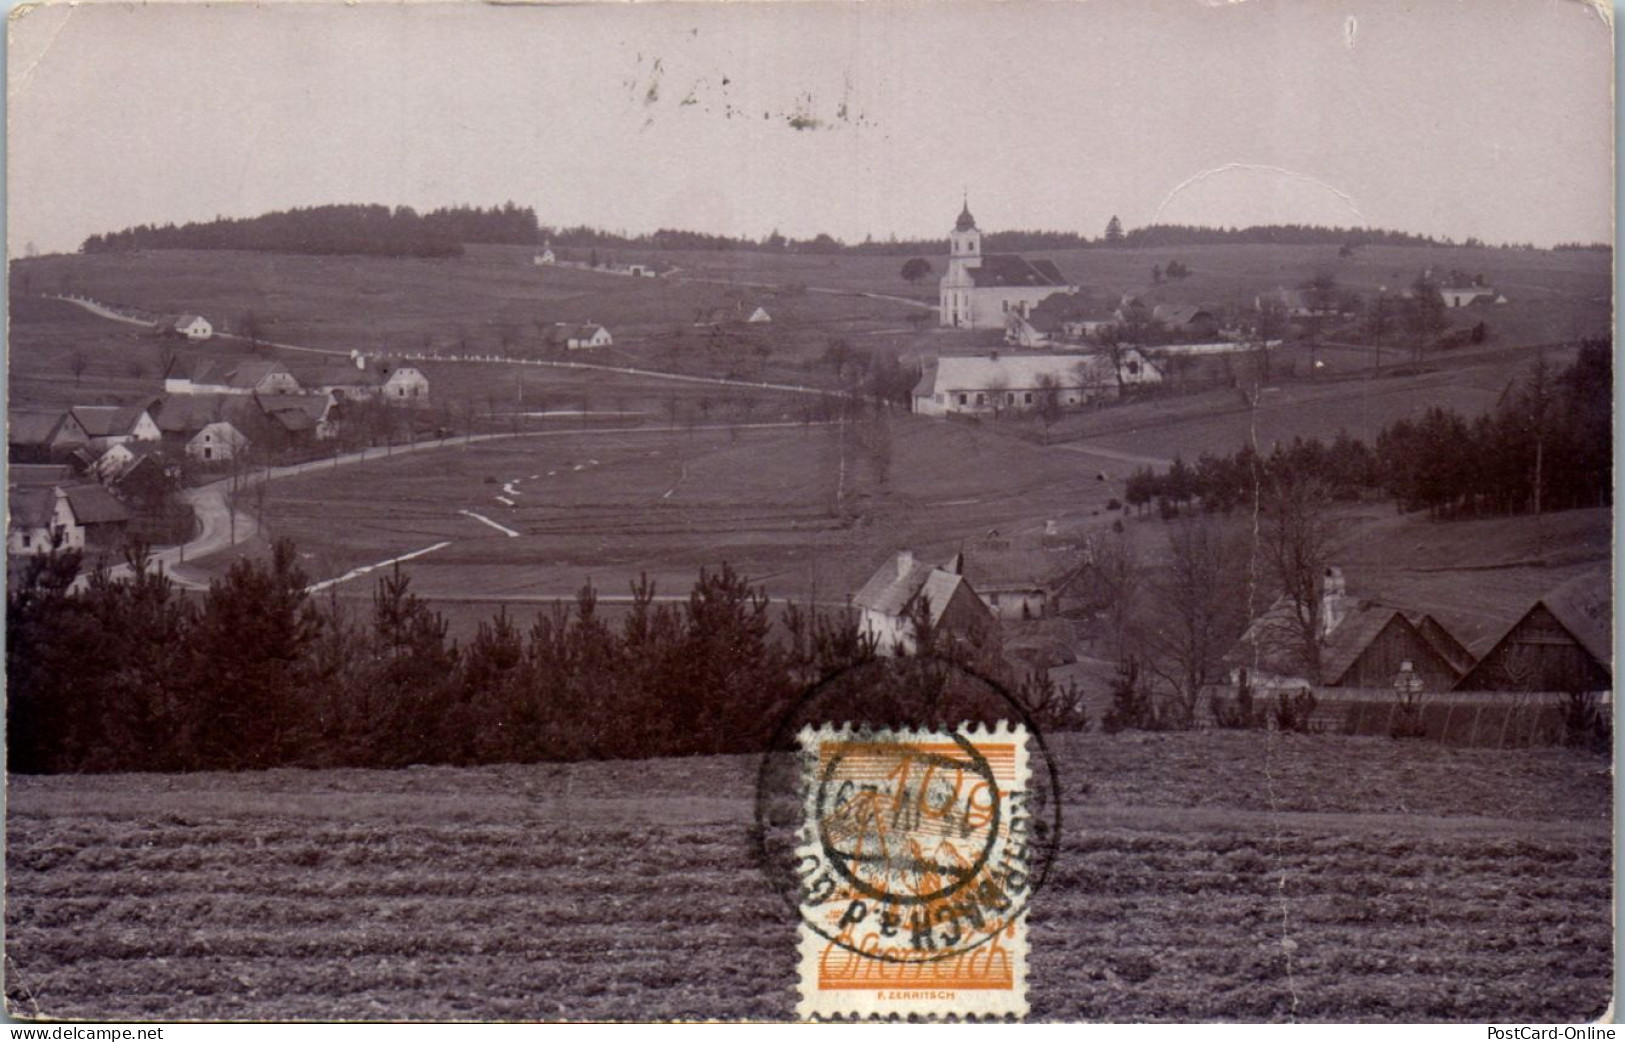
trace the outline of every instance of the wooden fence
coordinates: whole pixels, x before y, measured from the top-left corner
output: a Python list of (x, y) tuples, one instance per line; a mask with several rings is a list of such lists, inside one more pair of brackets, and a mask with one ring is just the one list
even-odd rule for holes
[[(1329, 734), (1387, 736), (1402, 735), (1456, 745), (1501, 748), (1516, 748), (1563, 743), (1571, 739), (1570, 715), (1574, 702), (1569, 694), (1558, 692), (1429, 692), (1407, 699), (1388, 689), (1321, 688), (1314, 690), (1315, 706), (1308, 718), (1310, 728)], [(1254, 710), (1263, 720), (1259, 726), (1276, 727), (1277, 691), (1259, 691), (1254, 694)], [(1603, 692), (1594, 696), (1594, 706), (1604, 720), (1612, 720), (1611, 693)], [(1208, 696), (1234, 705), (1235, 689), (1221, 687)], [(1214, 727), (1212, 712), (1204, 712), (1201, 726)]]

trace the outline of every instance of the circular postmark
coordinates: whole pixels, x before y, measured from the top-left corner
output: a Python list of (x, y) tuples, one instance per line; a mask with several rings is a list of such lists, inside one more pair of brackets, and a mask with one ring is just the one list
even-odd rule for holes
[(802, 922), (833, 949), (884, 962), (917, 963), (960, 958), (999, 939), (1024, 914), (1049, 874), (1061, 828), (1057, 772), (1042, 735), (1024, 706), (997, 682), (948, 659), (926, 658), (877, 659), (835, 673), (806, 689), (780, 723), (759, 768), (755, 829), (758, 862)]

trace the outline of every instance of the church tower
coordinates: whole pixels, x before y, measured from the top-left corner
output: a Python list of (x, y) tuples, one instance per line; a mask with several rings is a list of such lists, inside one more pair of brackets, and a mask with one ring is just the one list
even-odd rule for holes
[(969, 210), (967, 198), (950, 237), (950, 248), (949, 271), (953, 272), (965, 268), (975, 268), (981, 266), (981, 235)]

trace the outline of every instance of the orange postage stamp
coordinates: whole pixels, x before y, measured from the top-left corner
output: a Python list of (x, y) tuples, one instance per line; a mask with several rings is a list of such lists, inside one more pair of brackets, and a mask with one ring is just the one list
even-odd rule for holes
[(1027, 1012), (1025, 911), (1033, 885), (1026, 728), (1002, 723), (992, 729), (962, 726), (952, 731), (807, 727), (800, 732), (806, 821), (799, 861), (801, 916), (799, 1014), (804, 1018), (891, 1016), (1022, 1016)]

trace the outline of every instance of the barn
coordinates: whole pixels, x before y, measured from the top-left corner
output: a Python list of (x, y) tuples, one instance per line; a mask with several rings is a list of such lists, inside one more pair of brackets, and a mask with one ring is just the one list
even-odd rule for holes
[(1592, 692), (1612, 690), (1612, 632), (1610, 576), (1604, 571), (1570, 581), (1535, 602), (1456, 685), (1458, 691)]

